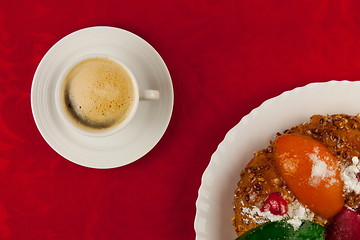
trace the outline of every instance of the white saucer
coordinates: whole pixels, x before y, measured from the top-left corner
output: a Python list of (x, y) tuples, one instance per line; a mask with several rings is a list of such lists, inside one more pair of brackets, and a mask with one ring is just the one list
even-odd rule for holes
[[(65, 158), (79, 165), (94, 168), (112, 168), (122, 166), (138, 160), (152, 149), (159, 141), (163, 135), (169, 123), (172, 113), (174, 98), (171, 77), (163, 60), (153, 47), (141, 38), (132, 33), (121, 29), (110, 27), (92, 27), (77, 31), (65, 37), (56, 43), (45, 55), (41, 61), (34, 75), (31, 92), (31, 104), (34, 119), (41, 134), (48, 144), (58, 153)], [(55, 107), (55, 89), (59, 76), (70, 60), (85, 55), (95, 53), (111, 55), (128, 66), (133, 72), (139, 84), (139, 89), (157, 89), (160, 93), (160, 101), (140, 102), (138, 110), (132, 121), (126, 128), (111, 136), (100, 138), (92, 138), (70, 130), (62, 120)]]

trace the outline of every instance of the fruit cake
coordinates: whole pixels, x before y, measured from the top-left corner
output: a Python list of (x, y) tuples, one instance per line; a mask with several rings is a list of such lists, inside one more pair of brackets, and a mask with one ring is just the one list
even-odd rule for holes
[[(310, 121), (296, 126), (277, 134), (268, 147), (255, 153), (253, 158), (240, 173), (240, 180), (235, 191), (233, 224), (239, 239), (263, 239), (261, 238), (250, 238), (262, 231), (266, 233), (267, 239), (291, 239), (278, 237), (270, 238), (269, 229), (277, 236), (282, 234), (295, 236), (295, 230), (308, 229), (318, 230), (319, 238), (310, 235), (309, 239), (352, 239), (360, 239), (360, 216), (359, 212), (360, 198), (360, 166), (359, 162), (360, 154), (360, 116), (353, 116), (342, 114), (334, 115), (315, 115), (311, 117)], [(304, 236), (307, 234), (299, 233)]]

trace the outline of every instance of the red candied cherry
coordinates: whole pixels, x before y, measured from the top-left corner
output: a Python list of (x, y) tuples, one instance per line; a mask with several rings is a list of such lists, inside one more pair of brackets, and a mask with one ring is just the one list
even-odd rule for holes
[(343, 207), (340, 212), (339, 212), (331, 219), (331, 223), (327, 228), (327, 235), (326, 239), (329, 240), (358, 240), (360, 237), (360, 214), (346, 207)]
[(270, 211), (272, 214), (277, 215), (283, 215), (287, 213), (288, 211), (288, 206), (287, 202), (283, 199), (279, 193), (275, 192), (272, 192), (265, 201), (263, 207), (262, 205), (261, 211), (264, 212)]

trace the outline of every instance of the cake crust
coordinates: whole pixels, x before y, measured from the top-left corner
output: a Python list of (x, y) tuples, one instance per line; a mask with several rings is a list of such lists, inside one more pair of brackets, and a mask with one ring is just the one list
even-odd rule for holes
[[(241, 171), (234, 198), (234, 210), (233, 225), (238, 236), (259, 225), (271, 219), (258, 213), (252, 209), (261, 209), (261, 208), (268, 195), (275, 192), (280, 194), (289, 205), (293, 203), (297, 200), (280, 176), (275, 164), (274, 153), (274, 141), (271, 141), (268, 147), (259, 151), (255, 152), (253, 157), (246, 167)], [(343, 114), (326, 115), (315, 115), (310, 118), (310, 121), (293, 127), (287, 130), (282, 133), (278, 133), (275, 137), (286, 134), (294, 134), (308, 136), (320, 142), (329, 149), (339, 162), (342, 167), (346, 167), (352, 164), (352, 157), (360, 157), (360, 115), (352, 116)], [(345, 205), (351, 208), (359, 208), (360, 196), (353, 192), (344, 192)], [(326, 225), (328, 221), (314, 214), (311, 220), (322, 225)]]

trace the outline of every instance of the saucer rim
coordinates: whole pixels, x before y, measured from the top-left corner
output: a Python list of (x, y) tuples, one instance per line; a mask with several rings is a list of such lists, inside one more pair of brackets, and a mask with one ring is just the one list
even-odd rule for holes
[[(95, 27), (84, 28), (71, 33), (61, 39), (51, 47), (43, 57), (38, 66), (35, 72), (31, 88), (31, 106), (33, 118), (40, 133), (49, 146), (60, 155), (70, 161), (85, 167), (103, 169), (114, 168), (126, 165), (138, 160), (152, 150), (161, 139), (165, 132), (170, 122), (172, 115), (174, 103), (174, 93), (171, 76), (167, 67), (160, 55), (150, 44), (140, 37), (133, 33), (126, 30), (114, 27), (104, 26), (93, 26)], [(44, 74), (44, 67), (48, 64), (56, 64), (51, 62), (55, 52), (62, 48), (73, 41), (77, 41), (77, 36), (78, 36), (94, 33), (94, 31), (110, 32), (114, 34), (118, 33), (120, 35), (135, 39), (137, 42), (142, 44), (143, 49), (147, 49), (149, 53), (156, 57), (157, 64), (160, 64), (162, 74), (167, 77), (162, 80), (167, 84), (163, 84), (167, 94), (166, 103), (166, 109), (160, 109), (163, 113), (163, 121), (157, 134), (153, 136), (150, 143), (146, 143), (138, 150), (129, 155), (125, 161), (124, 159), (117, 161), (115, 159), (116, 165), (113, 161), (105, 164), (98, 161), (84, 161), (83, 159), (79, 159), (71, 153), (71, 150), (62, 149), (59, 144), (60, 139), (56, 139), (56, 136), (52, 136), (52, 134), (60, 129), (47, 129), (43, 125), (42, 120), (43, 120), (37, 103), (39, 90), (39, 84), (47, 85), (43, 88), (47, 88), (51, 81), (44, 81), (39, 80), (40, 76)], [(44, 105), (51, 105), (51, 103), (45, 101)], [(105, 152), (106, 156), (109, 157), (109, 153)], [(109, 158), (112, 159), (117, 158), (114, 156)], [(49, 100), (48, 96), (43, 98)], [(56, 81), (51, 82), (54, 84), (56, 85)], [(53, 107), (56, 110), (55, 104)], [(53, 127), (56, 128), (56, 123)], [(92, 156), (86, 156), (90, 158)]]

